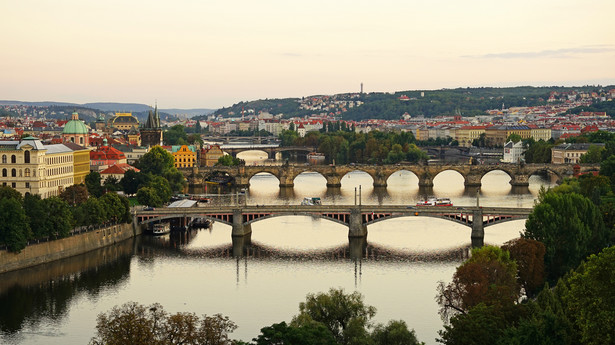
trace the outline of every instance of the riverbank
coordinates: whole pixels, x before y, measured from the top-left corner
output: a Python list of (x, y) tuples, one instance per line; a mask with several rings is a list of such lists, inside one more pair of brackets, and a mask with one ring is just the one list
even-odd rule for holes
[(128, 223), (113, 225), (61, 239), (29, 245), (17, 254), (6, 250), (0, 250), (0, 274), (12, 271), (35, 266), (57, 260), (74, 256), (117, 243), (141, 234), (141, 228)]

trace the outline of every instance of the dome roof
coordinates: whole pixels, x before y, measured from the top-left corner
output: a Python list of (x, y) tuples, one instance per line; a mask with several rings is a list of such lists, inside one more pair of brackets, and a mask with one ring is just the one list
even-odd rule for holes
[(121, 116), (116, 116), (110, 121), (114, 124), (134, 124), (138, 125), (140, 123), (139, 122), (136, 117), (135, 117), (131, 115), (119, 115)]
[(65, 134), (87, 134), (88, 130), (83, 122), (79, 120), (69, 120), (65, 125), (62, 133)]

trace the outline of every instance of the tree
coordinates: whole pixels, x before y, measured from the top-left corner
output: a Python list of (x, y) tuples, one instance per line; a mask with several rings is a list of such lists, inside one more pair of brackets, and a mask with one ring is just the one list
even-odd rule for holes
[(321, 322), (312, 322), (297, 326), (289, 326), (284, 321), (261, 329), (261, 333), (258, 337), (253, 339), (255, 345), (337, 345), (337, 343), (329, 330)]
[(545, 245), (541, 242), (524, 238), (518, 238), (503, 244), (502, 249), (510, 252), (510, 257), (517, 263), (519, 284), (522, 286), (527, 296), (532, 297), (544, 286), (545, 275), (544, 268)]
[(47, 236), (57, 239), (58, 238), (62, 238), (68, 236), (75, 223), (70, 207), (67, 203), (58, 197), (50, 197), (42, 200), (45, 212), (46, 212), (45, 217)]
[(437, 286), (438, 294), (435, 298), (440, 306), (440, 313), (445, 322), (453, 315), (460, 313), (465, 314), (473, 307), (481, 303), (489, 306), (493, 305), (504, 306), (512, 305), (518, 300), (519, 292), (519, 286), (516, 280), (517, 266), (515, 261), (511, 259), (508, 252), (493, 246), (487, 246), (480, 248), (472, 249), (472, 257), (458, 267), (453, 277), (453, 281), (447, 285), (442, 282)]
[(511, 133), (507, 138), (507, 142), (509, 141), (513, 141), (511, 142), (516, 143), (522, 140), (521, 136), (520, 135), (515, 133)]
[(78, 206), (78, 215), (77, 222), (82, 225), (89, 225), (87, 226), (97, 225), (105, 222), (106, 218), (105, 208), (103, 206), (97, 198), (89, 198), (86, 202)]
[(45, 206), (42, 199), (41, 199), (40, 195), (32, 195), (30, 194), (25, 196), (24, 201), (24, 209), (28, 218), (28, 222), (29, 226), (32, 231), (33, 238), (38, 239), (46, 237), (49, 232), (46, 227), (47, 225), (46, 218), (46, 214)]
[(227, 166), (236, 166), (240, 164), (241, 162), (241, 160), (230, 155), (224, 155), (220, 157), (219, 157), (218, 161), (216, 164), (216, 165)]
[(85, 178), (85, 184), (87, 188), (88, 193), (94, 197), (98, 197), (102, 196), (103, 193), (103, 189), (101, 183), (101, 177), (99, 172), (93, 171), (92, 170)]
[(105, 180), (103, 184), (103, 188), (105, 192), (114, 192), (122, 189), (118, 179), (114, 176), (110, 176), (105, 179)]
[(361, 339), (366, 339), (368, 334), (367, 329), (370, 325), (370, 321), (376, 312), (376, 308), (363, 304), (363, 296), (358, 292), (354, 292), (350, 294), (345, 294), (343, 289), (337, 289), (331, 288), (328, 293), (308, 294), (305, 302), (301, 302), (299, 306), (300, 313), (293, 318), (291, 325), (297, 327), (310, 323), (314, 321), (322, 323), (333, 335), (337, 342), (344, 345), (349, 344), (354, 344)]
[(174, 192), (183, 192), (187, 184), (183, 175), (177, 168), (173, 167), (168, 169), (164, 172), (163, 176), (169, 183), (170, 188)]
[(160, 207), (163, 203), (155, 189), (150, 187), (144, 187), (139, 189), (137, 193), (137, 200), (139, 204), (156, 207)]
[(78, 185), (73, 185), (66, 188), (59, 196), (63, 200), (73, 207), (84, 202), (88, 199), (88, 192), (87, 187), (83, 184)]
[(151, 173), (157, 175), (161, 175), (168, 169), (174, 167), (174, 159), (171, 153), (170, 153), (159, 146), (154, 146), (150, 151), (141, 157), (134, 165), (143, 173)]
[(0, 186), (0, 199), (14, 199), (18, 201), (18, 202), (22, 202), (22, 197), (21, 193), (17, 191), (17, 190), (7, 186)]
[(187, 135), (184, 126), (180, 125), (176, 125), (163, 132), (163, 139), (166, 145), (181, 145), (187, 143)]
[(603, 146), (594, 145), (590, 145), (587, 152), (580, 157), (580, 163), (600, 163), (602, 160), (602, 154), (605, 150), (605, 147)]
[(233, 332), (237, 326), (226, 317), (219, 314), (211, 316), (204, 315), (201, 319), (196, 314), (183, 312), (168, 315), (159, 304), (144, 306), (134, 302), (129, 302), (119, 307), (114, 307), (110, 312), (99, 314), (97, 318), (96, 336), (91, 339), (90, 345), (121, 345), (125, 344), (142, 345), (190, 344), (199, 345), (230, 345), (229, 333)]
[(0, 243), (5, 244), (10, 251), (17, 252), (21, 251), (26, 246), (28, 238), (30, 237), (30, 230), (25, 212), (19, 200), (15, 198), (0, 198)]
[(147, 184), (151, 178), (151, 175), (145, 174), (141, 172), (137, 172), (133, 170), (127, 170), (124, 175), (120, 183), (125, 194), (130, 195), (136, 194), (140, 187)]
[(587, 256), (592, 253), (596, 253), (607, 245), (611, 231), (605, 227), (599, 210), (588, 198), (576, 193), (560, 193), (543, 190), (539, 194), (538, 203), (528, 217), (525, 225), (526, 229), (521, 236), (542, 242), (545, 246), (545, 268), (547, 278), (550, 282), (554, 282), (565, 273), (574, 268)]
[(592, 345), (615, 343), (615, 292), (613, 288), (615, 284), (615, 247), (609, 247), (597, 255), (592, 255), (567, 279), (570, 289), (565, 298), (576, 325), (580, 330), (582, 343)]
[(107, 193), (98, 200), (105, 210), (106, 220), (109, 220), (117, 222), (118, 221), (125, 218), (125, 214), (127, 211), (124, 204), (121, 200), (119, 195), (115, 193), (111, 192), (112, 193)]
[(425, 344), (418, 341), (413, 330), (409, 330), (405, 322), (401, 320), (397, 321), (392, 319), (386, 326), (381, 324), (377, 325), (372, 333), (371, 337), (373, 340), (375, 345), (416, 345)]

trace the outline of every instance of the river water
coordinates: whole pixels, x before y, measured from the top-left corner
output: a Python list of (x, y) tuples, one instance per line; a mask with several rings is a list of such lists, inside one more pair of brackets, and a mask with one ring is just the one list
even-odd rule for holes
[[(414, 329), (420, 341), (433, 344), (442, 325), (434, 298), (437, 281), (448, 282), (470, 247), (470, 228), (449, 221), (430, 218), (397, 218), (368, 226), (367, 246), (362, 249), (361, 259), (351, 258), (347, 227), (326, 220), (303, 216), (290, 216), (269, 219), (252, 224), (251, 245), (244, 256), (234, 256), (229, 226), (217, 223), (210, 229), (190, 232), (184, 235), (155, 238), (144, 236), (80, 256), (0, 276), (0, 344), (86, 344), (95, 333), (96, 315), (131, 300), (144, 304), (161, 303), (168, 312), (188, 311), (208, 315), (219, 313), (229, 316), (239, 327), (231, 337), (248, 341), (259, 334), (260, 328), (282, 321), (290, 321), (307, 294), (326, 291), (331, 287), (362, 292), (367, 303), (377, 308), (375, 321), (384, 323), (391, 319), (401, 319)], [(477, 189), (465, 190), (462, 176), (452, 171), (443, 172), (435, 178), (433, 190), (419, 190), (417, 178), (411, 173), (402, 171), (391, 176), (386, 189), (373, 189), (370, 175), (358, 171), (345, 176), (340, 189), (326, 189), (324, 176), (308, 172), (297, 177), (294, 189), (279, 189), (277, 178), (266, 174), (253, 177), (244, 202), (252, 204), (296, 204), (306, 197), (321, 197), (324, 204), (351, 204), (356, 201), (365, 204), (414, 204), (424, 195), (447, 196), (457, 205), (477, 205)], [(554, 179), (537, 176), (531, 177), (529, 188), (512, 189), (507, 174), (497, 171), (484, 176), (478, 198), (481, 206), (531, 207), (541, 186), (554, 186)], [(508, 222), (486, 228), (485, 244), (500, 244), (517, 237), (524, 226), (524, 220)]]

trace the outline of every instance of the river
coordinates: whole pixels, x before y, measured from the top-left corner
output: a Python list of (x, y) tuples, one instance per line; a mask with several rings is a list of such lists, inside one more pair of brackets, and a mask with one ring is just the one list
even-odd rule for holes
[[(340, 224), (305, 216), (290, 216), (269, 219), (252, 224), (251, 248), (243, 258), (233, 257), (230, 227), (216, 222), (211, 229), (190, 232), (181, 238), (169, 237), (153, 238), (145, 236), (80, 256), (0, 276), (0, 344), (86, 344), (95, 333), (96, 315), (128, 301), (136, 301), (143, 304), (161, 303), (168, 312), (189, 311), (202, 315), (220, 313), (228, 316), (239, 326), (231, 337), (248, 341), (257, 336), (261, 327), (292, 319), (307, 294), (326, 291), (332, 287), (362, 292), (366, 303), (377, 307), (376, 322), (384, 323), (391, 319), (403, 319), (425, 344), (433, 344), (442, 325), (434, 298), (437, 281), (448, 282), (470, 246), (470, 228), (449, 221), (430, 218), (397, 218), (368, 226), (367, 246), (361, 260), (349, 259), (348, 229)], [(433, 190), (419, 190), (417, 176), (403, 171), (390, 177), (387, 189), (373, 189), (370, 175), (358, 171), (343, 177), (340, 189), (326, 189), (324, 177), (314, 173), (306, 173), (297, 177), (294, 188), (281, 190), (275, 177), (265, 174), (253, 177), (245, 202), (253, 204), (297, 204), (305, 197), (321, 197), (324, 204), (353, 204), (360, 186), (362, 204), (413, 204), (425, 194), (449, 197), (457, 205), (476, 205), (477, 189), (465, 190), (462, 176), (452, 171), (443, 172), (435, 178)], [(537, 176), (531, 177), (529, 188), (514, 189), (508, 184), (509, 176), (496, 170), (484, 176), (478, 198), (481, 206), (531, 207), (541, 186), (554, 186), (554, 179)], [(485, 244), (501, 244), (518, 236), (525, 222), (517, 220), (485, 228)]]

